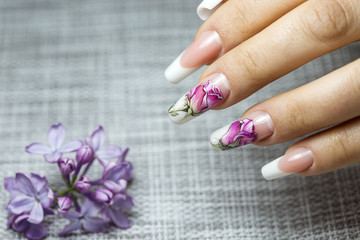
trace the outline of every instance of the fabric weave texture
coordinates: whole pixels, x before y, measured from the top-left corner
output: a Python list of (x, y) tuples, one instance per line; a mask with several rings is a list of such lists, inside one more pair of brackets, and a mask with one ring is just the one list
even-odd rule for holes
[[(1, 164), (0, 173), (1, 185), (5, 176), (14, 176), (15, 172), (33, 172), (46, 174), (50, 184), (61, 184), (60, 174), (57, 166), (46, 163), (42, 157), (25, 154), (24, 147), (34, 141), (45, 142), (47, 130), (52, 123), (62, 122), (67, 130), (67, 141), (88, 135), (99, 124), (103, 125), (107, 135), (107, 142), (130, 148), (128, 158), (134, 165), (134, 178), (129, 189), (136, 202), (136, 206), (131, 212), (130, 217), (133, 226), (127, 230), (112, 229), (106, 234), (74, 234), (66, 239), (149, 239), (156, 240), (175, 239), (204, 240), (227, 239), (360, 239), (360, 166), (356, 165), (330, 173), (312, 177), (291, 176), (273, 181), (266, 181), (262, 178), (260, 170), (265, 163), (282, 155), (291, 142), (267, 147), (248, 146), (225, 152), (217, 152), (210, 146), (209, 139), (211, 132), (239, 118), (246, 109), (258, 102), (311, 81), (358, 58), (360, 50), (360, 44), (356, 43), (328, 54), (290, 73), (233, 107), (222, 111), (210, 111), (198, 118), (181, 126), (175, 125), (168, 119), (167, 110), (176, 100), (196, 84), (200, 71), (176, 86), (167, 82), (163, 75), (165, 68), (191, 41), (201, 21), (196, 15), (196, 8), (200, 1), (186, 0), (109, 0), (105, 1), (93, 0), (83, 1), (63, 0), (59, 1), (37, 0), (3, 0), (0, 4), (0, 139)], [(22, 239), (20, 235), (6, 228), (7, 213), (5, 209), (9, 196), (1, 186), (0, 203), (0, 239)], [(51, 216), (46, 218), (48, 229), (47, 239), (58, 239), (57, 234), (67, 223), (66, 219)], [(102, 168), (100, 164), (91, 174), (101, 175)]]

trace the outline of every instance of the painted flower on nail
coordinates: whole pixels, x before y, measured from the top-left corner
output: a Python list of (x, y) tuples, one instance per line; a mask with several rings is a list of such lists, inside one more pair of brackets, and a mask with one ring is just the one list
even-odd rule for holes
[(227, 131), (219, 140), (217, 144), (213, 144), (213, 146), (222, 150), (225, 150), (242, 146), (255, 142), (257, 139), (257, 134), (255, 131), (255, 129), (253, 121), (249, 119), (243, 119), (232, 123)]
[(201, 84), (195, 87), (182, 98), (172, 106), (169, 108), (168, 113), (173, 117), (178, 116), (180, 112), (184, 112), (187, 114), (183, 117), (185, 118), (190, 115), (197, 116), (218, 105), (223, 101), (223, 96), (219, 88), (215, 87), (212, 82), (209, 81), (205, 84)]

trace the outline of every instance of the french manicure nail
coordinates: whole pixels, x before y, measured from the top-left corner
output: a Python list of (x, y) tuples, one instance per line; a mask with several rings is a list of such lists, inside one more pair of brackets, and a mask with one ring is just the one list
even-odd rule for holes
[(197, 13), (200, 19), (201, 19), (204, 21), (214, 12), (215, 12), (217, 8), (221, 6), (223, 2), (223, 0), (203, 0), (200, 4), (197, 9)]
[(295, 173), (301, 172), (309, 168), (313, 163), (313, 158), (312, 153), (309, 149), (305, 148), (298, 148), (283, 156), (278, 158), (267, 164), (263, 167), (261, 171), (263, 176), (266, 180), (270, 180), (278, 178), (289, 175)]
[(219, 73), (215, 73), (206, 78), (203, 83), (196, 86), (187, 93), (182, 97), (173, 105), (169, 108), (168, 113), (169, 117), (174, 123), (181, 124), (186, 122), (198, 116), (220, 104), (229, 96), (230, 92), (230, 87), (228, 82), (226, 78), (223, 74)]
[(173, 83), (177, 83), (191, 74), (208, 62), (216, 58), (220, 53), (222, 48), (220, 36), (214, 31), (206, 31), (195, 41), (181, 54), (177, 57), (165, 71), (165, 76), (169, 81)]
[(213, 147), (218, 150), (226, 150), (246, 145), (266, 138), (272, 135), (274, 131), (273, 123), (270, 116), (265, 112), (260, 111), (256, 111), (235, 122), (217, 130), (211, 135), (210, 140)]

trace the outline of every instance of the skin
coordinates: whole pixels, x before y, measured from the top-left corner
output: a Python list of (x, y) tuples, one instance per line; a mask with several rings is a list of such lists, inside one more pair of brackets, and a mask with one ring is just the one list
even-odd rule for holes
[[(228, 108), (249, 96), (269, 83), (314, 59), (334, 50), (360, 40), (360, 2), (356, 0), (249, 0), (229, 0), (220, 7), (198, 30), (195, 39), (205, 31), (216, 31), (220, 36), (223, 45), (221, 54), (214, 60), (210, 64), (199, 79), (199, 83), (209, 76), (214, 73), (223, 73), (228, 79), (231, 89), (230, 95), (217, 109)], [(314, 162), (312, 166), (299, 174), (308, 175), (314, 175), (334, 170), (360, 161), (360, 59), (351, 63), (331, 73), (303, 86), (273, 97), (250, 108), (244, 113), (243, 117), (255, 111), (263, 111), (268, 113), (272, 118), (275, 130), (273, 135), (257, 143), (259, 145), (270, 145), (284, 142), (326, 128), (328, 129), (304, 139), (296, 143), (286, 151), (290, 152), (299, 147), (305, 147), (311, 150), (313, 154)]]

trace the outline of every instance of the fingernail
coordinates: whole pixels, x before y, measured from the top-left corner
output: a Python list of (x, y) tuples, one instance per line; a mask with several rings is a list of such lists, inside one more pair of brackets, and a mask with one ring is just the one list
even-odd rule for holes
[(169, 117), (174, 123), (181, 124), (186, 122), (198, 116), (220, 104), (229, 96), (230, 92), (230, 87), (228, 82), (226, 78), (223, 74), (219, 73), (215, 73), (206, 78), (203, 83), (196, 86), (187, 93), (182, 97), (173, 105), (169, 108), (168, 113)]
[(312, 153), (309, 149), (305, 148), (298, 148), (283, 156), (278, 158), (267, 164), (263, 167), (261, 171), (263, 176), (266, 180), (270, 180), (278, 178), (289, 175), (294, 173), (301, 172), (309, 168), (313, 163), (313, 158)]
[(165, 76), (169, 81), (173, 83), (177, 83), (191, 74), (211, 60), (216, 58), (220, 54), (222, 47), (221, 40), (217, 32), (213, 31), (206, 31), (195, 41), (181, 54), (177, 57), (165, 71)]
[(197, 9), (197, 13), (200, 19), (201, 19), (204, 21), (214, 12), (215, 12), (217, 8), (221, 6), (223, 2), (223, 0), (203, 0), (200, 4)]
[(218, 150), (226, 150), (246, 145), (266, 138), (272, 135), (274, 131), (273, 123), (270, 116), (266, 112), (258, 111), (245, 116), (245, 117), (235, 122), (217, 130), (211, 135), (210, 140), (213, 147)]

